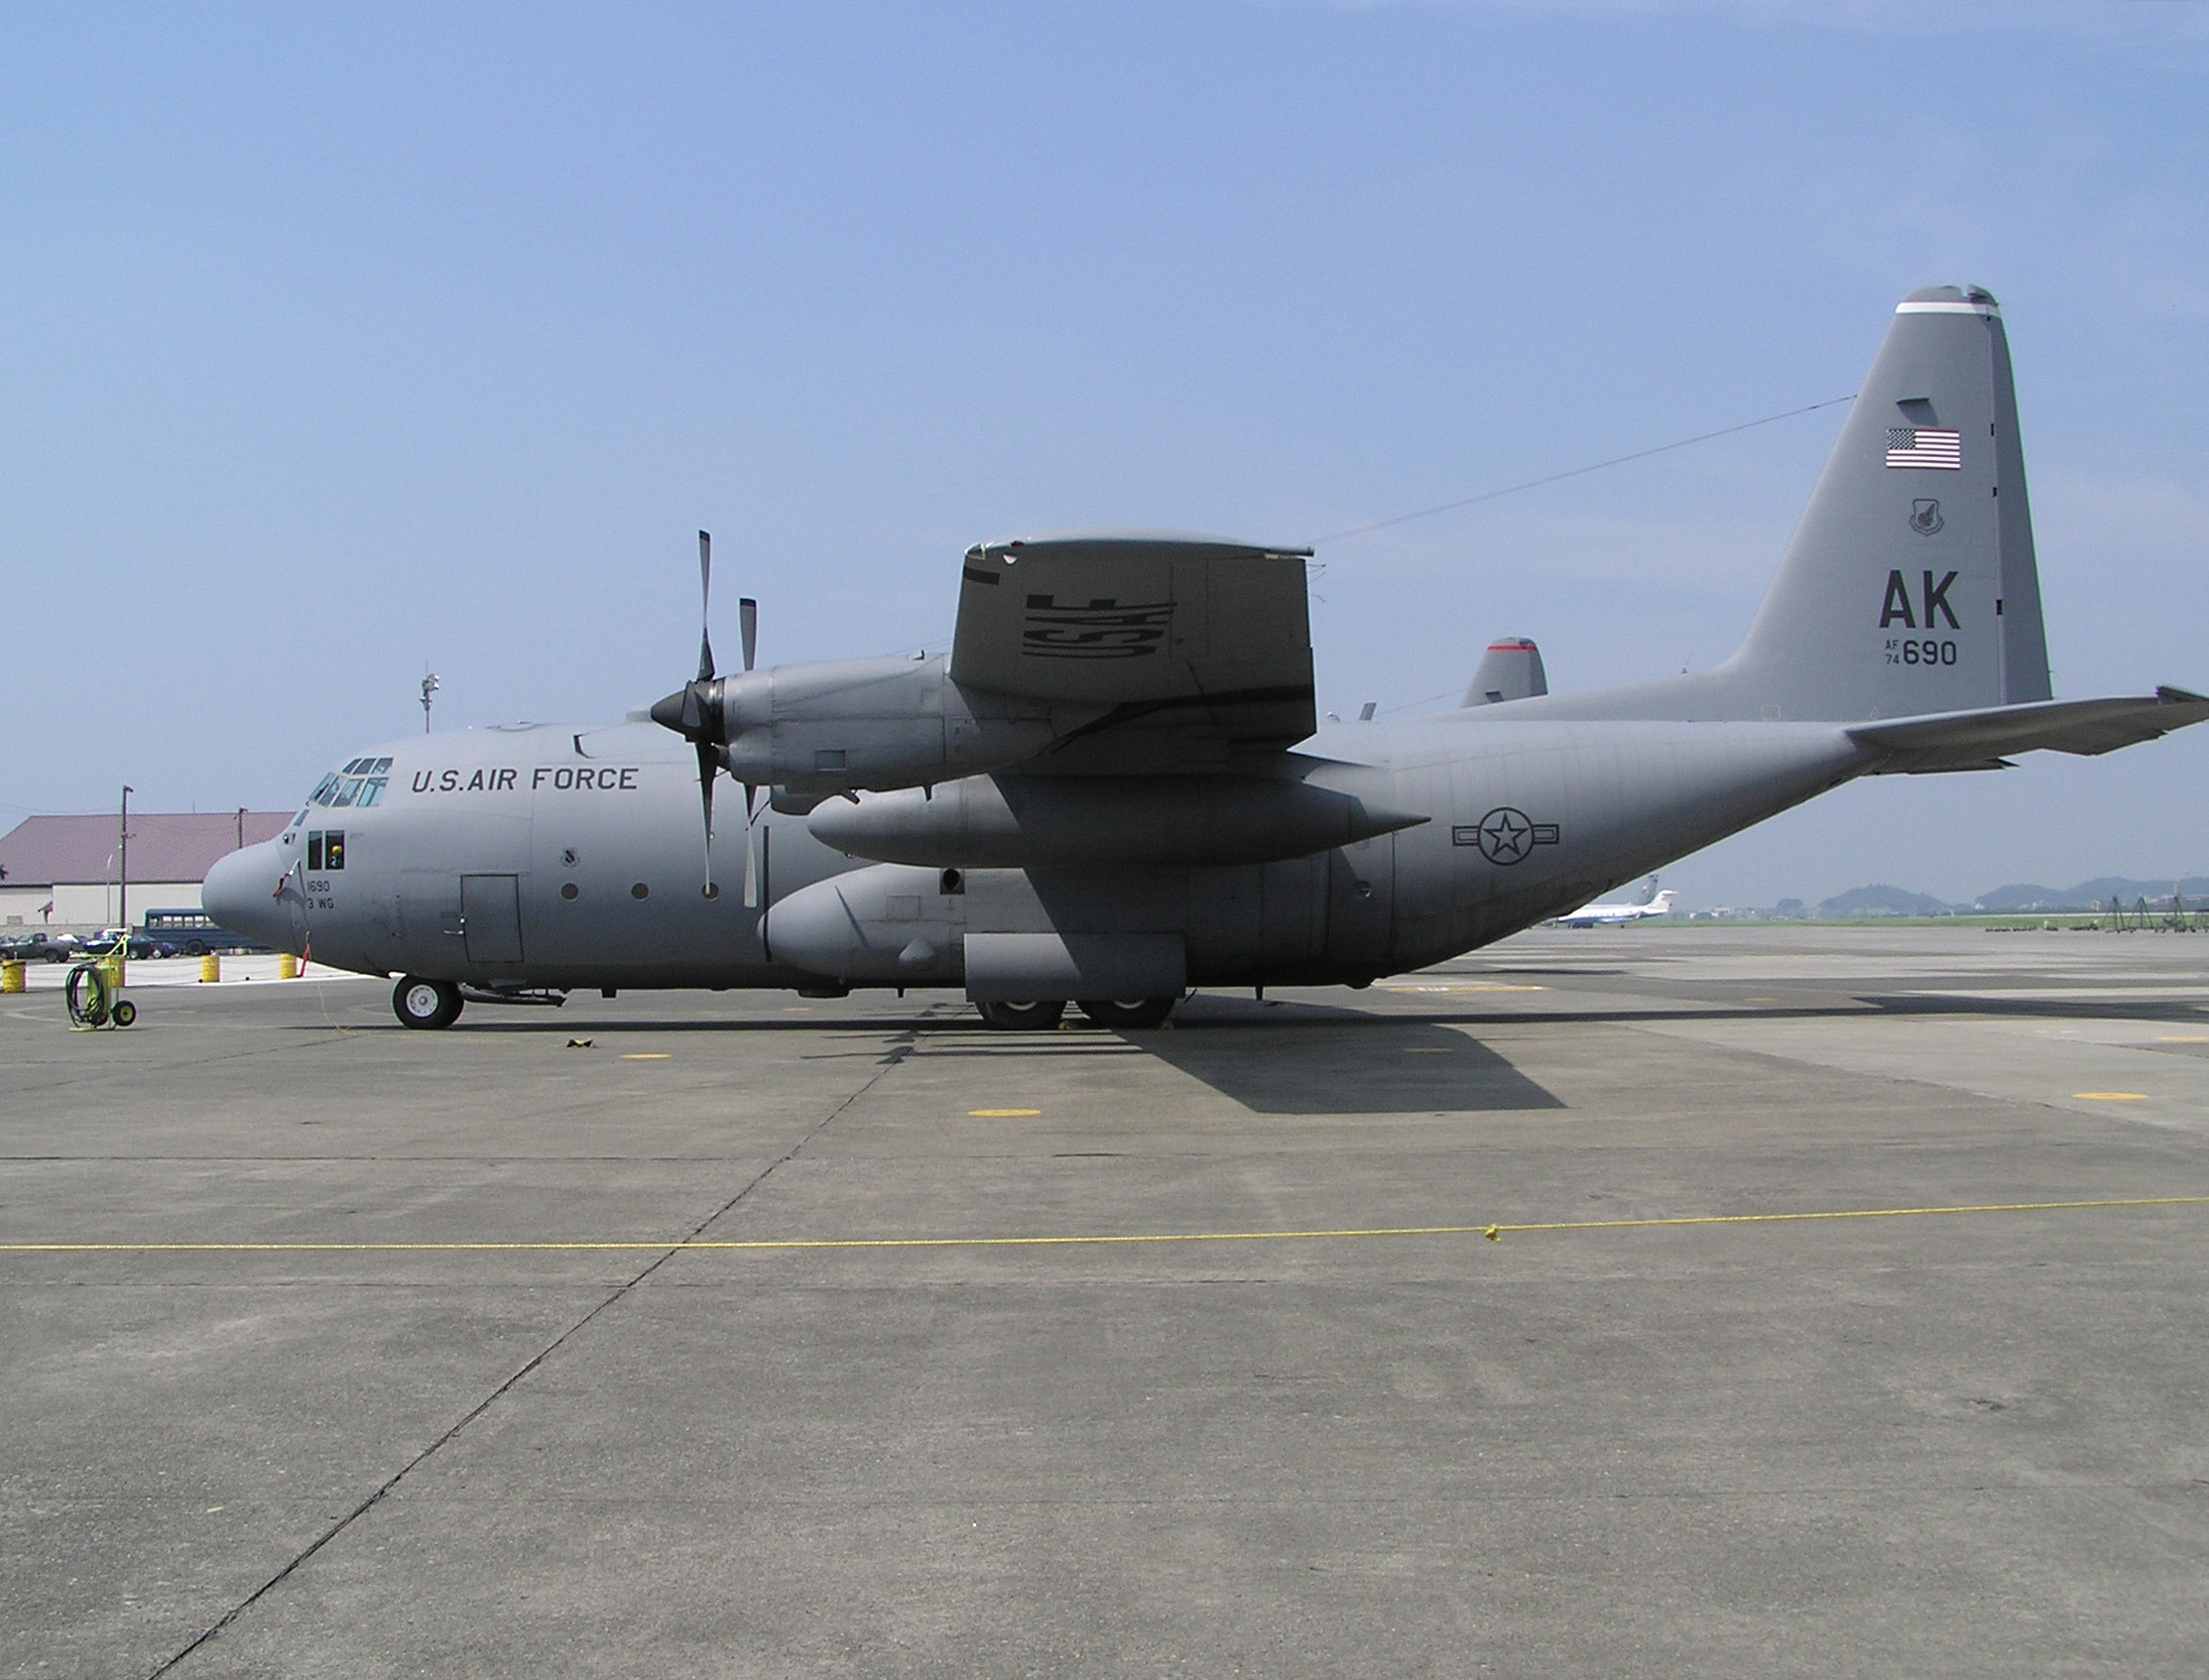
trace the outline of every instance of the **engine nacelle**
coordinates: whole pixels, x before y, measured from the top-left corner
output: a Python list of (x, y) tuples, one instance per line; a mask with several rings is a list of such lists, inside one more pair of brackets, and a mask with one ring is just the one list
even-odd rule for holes
[(1353, 795), (1290, 779), (1223, 776), (1113, 777), (1011, 775), (976, 777), (927, 789), (909, 788), (824, 803), (809, 813), (806, 826), (818, 841), (848, 855), (902, 864), (972, 869), (1059, 867), (1200, 867), (1262, 863), (1318, 853), (1427, 821), (1426, 817), (1374, 806)]
[(807, 663), (728, 676), (711, 685), (724, 741), (722, 761), (740, 782), (783, 787), (796, 794), (918, 787), (1023, 763), (1046, 748), (1062, 728), (1041, 703), (967, 690), (949, 678), (946, 658), (929, 660), (895, 659)]

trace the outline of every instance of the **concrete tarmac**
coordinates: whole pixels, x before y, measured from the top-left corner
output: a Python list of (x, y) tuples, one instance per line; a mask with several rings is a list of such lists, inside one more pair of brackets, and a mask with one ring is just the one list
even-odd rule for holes
[(951, 994), (804, 1003), (786, 994), (576, 997), (563, 1011), (474, 1008), (445, 1034), (403, 1031), (381, 983), (180, 988), (147, 996), (131, 1030), (71, 1034), (51, 993), (0, 1006), (0, 1674), (104, 1676), (686, 1675), (2202, 1674), (2209, 1647), (2209, 937), (1652, 926), (1536, 933), (1373, 990), (1192, 999), (1169, 1031), (993, 1034)]

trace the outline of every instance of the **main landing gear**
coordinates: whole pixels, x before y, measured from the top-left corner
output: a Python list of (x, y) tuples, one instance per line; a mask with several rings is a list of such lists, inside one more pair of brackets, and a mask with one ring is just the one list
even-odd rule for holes
[(462, 1014), (463, 1000), (458, 987), (449, 981), (430, 980), (408, 974), (399, 980), (393, 993), (393, 1007), (400, 1021), (410, 1028), (440, 1029), (449, 1026)]
[[(1178, 1002), (1178, 996), (1147, 999), (1081, 1000), (1077, 1006), (1095, 1025), (1116, 1030), (1140, 1029), (1158, 1026), (1165, 1021)], [(986, 1024), (1002, 1030), (1044, 1030), (1059, 1024), (1067, 1005), (1064, 1000), (1034, 1001), (979, 1001), (976, 1006)]]

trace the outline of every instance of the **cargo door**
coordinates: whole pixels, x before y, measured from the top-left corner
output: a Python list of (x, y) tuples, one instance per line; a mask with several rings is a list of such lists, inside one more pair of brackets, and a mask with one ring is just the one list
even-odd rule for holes
[(461, 923), (467, 960), (477, 964), (512, 964), (522, 962), (523, 952), (519, 908), (519, 877), (512, 875), (470, 875), (461, 877)]

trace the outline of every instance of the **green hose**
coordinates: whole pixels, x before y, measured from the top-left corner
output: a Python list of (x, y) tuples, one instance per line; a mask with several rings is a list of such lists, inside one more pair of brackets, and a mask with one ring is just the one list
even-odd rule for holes
[(107, 971), (99, 961), (75, 964), (67, 976), (65, 995), (67, 1012), (75, 1027), (95, 1028), (106, 1024), (111, 1012), (112, 992)]

